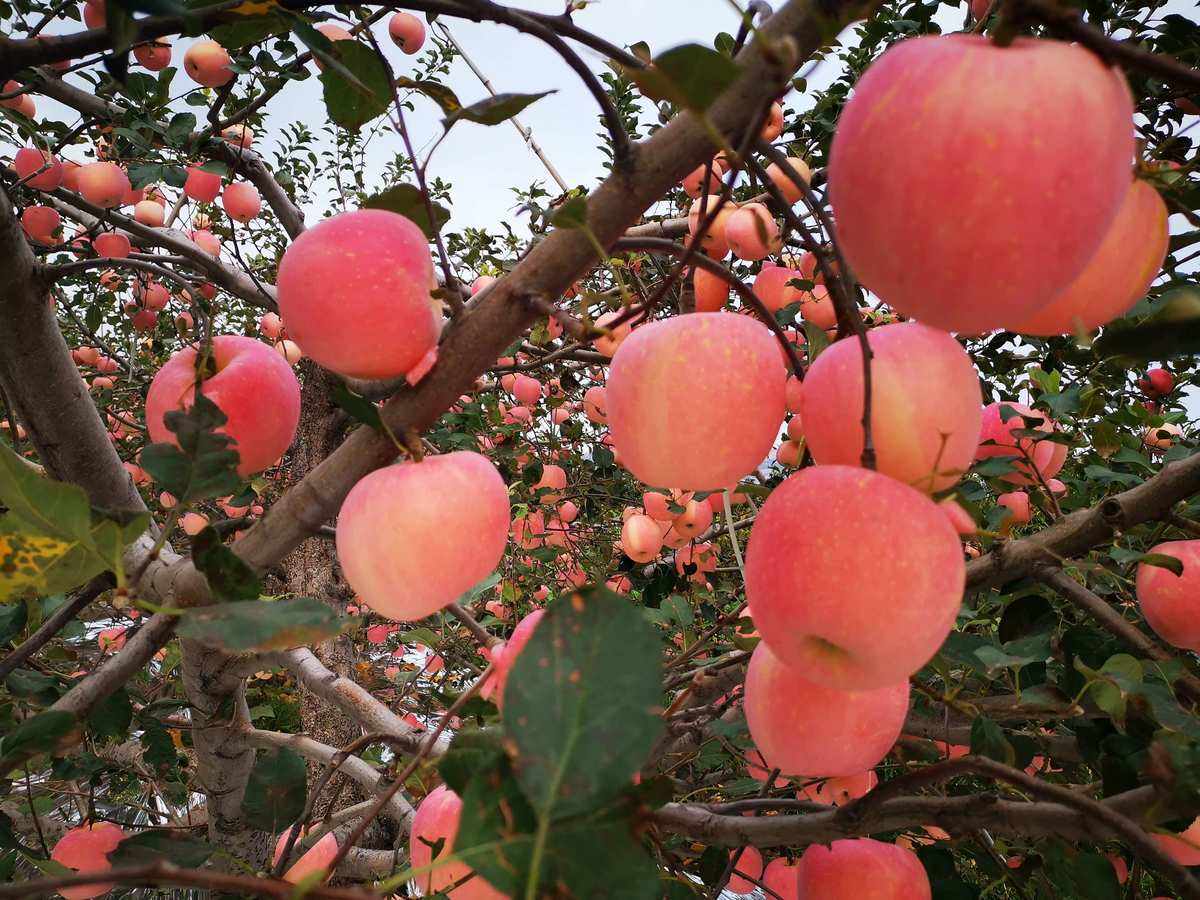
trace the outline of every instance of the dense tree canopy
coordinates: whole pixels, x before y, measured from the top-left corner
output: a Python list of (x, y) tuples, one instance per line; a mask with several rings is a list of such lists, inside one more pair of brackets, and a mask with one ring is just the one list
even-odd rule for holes
[[(1194, 417), (1200, 343), (1200, 193), (1193, 133), (1200, 116), (1200, 23), (1173, 3), (933, 2), (752, 1), (707, 43), (651, 48), (636, 33), (593, 34), (585, 1), (552, 15), (485, 0), (418, 0), (389, 4), (20, 0), (0, 12), (0, 365), (0, 897), (203, 893), (272, 897), (715, 897), (725, 892), (781, 898), (1200, 898), (1200, 465)], [(529, 42), (545, 43), (595, 100), (577, 126), (598, 129), (605, 170), (572, 187), (518, 117), (545, 94), (503, 93), (503, 74), (479, 72), (481, 101), (447, 88), (458, 20), (498, 22), (516, 65)], [(439, 138), (463, 121), (519, 130), (548, 178), (514, 186), (518, 214), (487, 229), (455, 228), (456, 187), (439, 167)], [(288, 98), (315, 77), (324, 103), (298, 111)], [(441, 118), (432, 134), (413, 125), (430, 108)]]

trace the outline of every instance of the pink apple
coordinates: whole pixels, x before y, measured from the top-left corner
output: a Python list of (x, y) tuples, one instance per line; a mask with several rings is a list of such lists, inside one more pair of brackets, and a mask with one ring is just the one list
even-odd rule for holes
[(799, 895), (804, 898), (827, 900), (920, 900), (930, 900), (932, 891), (924, 866), (912, 851), (896, 845), (865, 838), (834, 840), (828, 847), (818, 844), (810, 845), (801, 858), (799, 869)]
[[(436, 865), (432, 847), (440, 845), (439, 859), (452, 856), (462, 813), (462, 799), (444, 784), (429, 793), (420, 804), (413, 820), (409, 841), (410, 862), (413, 868), (423, 871), (415, 877), (421, 891), (426, 895), (447, 889), (472, 875), (473, 871), (465, 863), (452, 862)], [(510, 900), (506, 895), (496, 890), (480, 876), (476, 875), (449, 893), (453, 900)]]
[(493, 463), (477, 453), (461, 451), (381, 468), (360, 480), (346, 497), (338, 517), (336, 546), (346, 579), (364, 603), (379, 614), (398, 621), (415, 621), (444, 608), (493, 571), (503, 555), (510, 524), (508, 490)]
[[(226, 335), (213, 338), (212, 374), (203, 379), (201, 393), (216, 404), (229, 419), (220, 431), (234, 438), (240, 458), (238, 473), (247, 476), (272, 466), (290, 446), (299, 421), (300, 387), (289, 366), (267, 345), (247, 337)], [(196, 377), (196, 348), (189, 346), (173, 355), (154, 377), (147, 396), (146, 418), (150, 439), (155, 442), (175, 443), (175, 435), (165, 427), (164, 413), (191, 405)]]
[[(69, 869), (86, 874), (96, 873), (101, 874), (111, 870), (112, 866), (107, 857), (121, 842), (126, 836), (120, 826), (107, 822), (95, 822), (69, 829), (56, 844), (51, 854), (51, 859)], [(98, 882), (59, 889), (58, 893), (67, 900), (89, 900), (107, 893), (116, 885), (110, 882)]]
[(1153, 630), (1165, 641), (1174, 646), (1200, 653), (1200, 540), (1167, 541), (1153, 547), (1149, 553), (1173, 557), (1183, 564), (1183, 575), (1176, 575), (1169, 569), (1144, 563), (1139, 564), (1136, 577), (1136, 594), (1142, 613)]

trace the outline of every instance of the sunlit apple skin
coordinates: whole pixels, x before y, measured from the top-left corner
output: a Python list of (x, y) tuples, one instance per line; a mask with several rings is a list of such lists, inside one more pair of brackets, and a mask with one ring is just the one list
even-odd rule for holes
[[(203, 381), (202, 394), (217, 405), (229, 420), (219, 430), (234, 438), (239, 456), (238, 473), (245, 477), (274, 465), (292, 443), (299, 420), (300, 386), (290, 367), (269, 345), (244, 336), (226, 335), (213, 338), (213, 356), (218, 372)], [(146, 418), (150, 439), (154, 442), (175, 443), (175, 434), (168, 430), (164, 421), (164, 413), (192, 405), (197, 348), (187, 347), (173, 355), (153, 378), (146, 400)]]
[(832, 841), (828, 847), (816, 843), (806, 849), (799, 863), (799, 897), (825, 900), (930, 900), (932, 891), (928, 876), (919, 858), (912, 851), (896, 845), (865, 838)]
[(928, 497), (891, 478), (866, 469), (828, 465), (801, 470), (776, 487), (762, 507), (750, 534), (745, 563), (746, 597), (763, 640), (783, 660), (815, 682), (843, 689), (878, 688), (905, 680), (935, 655), (953, 626), (961, 603), (966, 574), (959, 538), (945, 514)]
[(862, 691), (846, 691), (819, 685), (807, 679), (802, 669), (785, 666), (763, 641), (754, 650), (746, 673), (744, 708), (751, 737), (769, 769), (779, 768), (784, 775), (812, 777), (849, 776), (873, 767), (885, 757), (899, 736), (908, 710), (909, 688), (907, 680), (889, 686)]
[(656, 558), (662, 549), (664, 537), (662, 531), (655, 520), (645, 515), (632, 515), (623, 524), (620, 542), (622, 551), (636, 563), (647, 563)]
[[(106, 822), (96, 822), (70, 829), (58, 841), (51, 854), (51, 859), (70, 869), (84, 873), (103, 873), (113, 868), (106, 856), (127, 836), (119, 826)], [(86, 900), (103, 895), (113, 888), (115, 884), (102, 882), (58, 889), (58, 893), (67, 900)]]
[[(982, 419), (982, 399), (978, 373), (966, 351), (948, 333), (916, 323), (902, 323), (873, 328), (867, 334), (872, 353), (872, 437), (878, 471), (925, 492), (938, 492), (953, 485), (972, 464), (978, 445)], [(862, 417), (864, 396), (861, 344), (856, 338), (836, 341), (814, 361), (802, 385), (801, 412), (809, 449), (818, 464), (859, 465), (863, 447)]]
[(1149, 553), (1172, 556), (1183, 562), (1183, 574), (1178, 576), (1168, 569), (1143, 563), (1139, 564), (1136, 579), (1136, 594), (1143, 614), (1153, 630), (1165, 641), (1174, 646), (1200, 652), (1200, 540), (1165, 542), (1153, 547)]
[(460, 451), (378, 469), (358, 482), (343, 502), (336, 529), (337, 551), (347, 582), (373, 611), (397, 621), (415, 621), (440, 610), (491, 573), (503, 555), (510, 524), (509, 491), (493, 463), (477, 453)]
[(160, 41), (154, 41), (134, 48), (133, 53), (138, 62), (146, 69), (152, 71), (159, 71), (170, 64), (172, 53), (170, 44)]
[(730, 288), (729, 282), (725, 278), (698, 267), (693, 274), (693, 281), (695, 312), (716, 312), (721, 310), (729, 300)]
[(356, 378), (375, 379), (402, 376), (417, 366), (438, 341), (439, 325), (430, 293), (435, 276), (427, 240), (419, 228), (404, 216), (381, 210), (365, 209), (334, 216), (308, 229), (288, 247), (281, 262), (277, 281), (278, 305), (291, 337), (313, 361), (339, 374)]
[[(409, 842), (410, 862), (414, 869), (429, 868), (434, 862), (433, 847), (442, 842), (438, 859), (452, 856), (462, 813), (462, 799), (444, 784), (430, 792), (420, 804), (413, 819)], [(446, 890), (469, 875), (473, 871), (463, 862), (450, 862), (419, 875), (415, 878), (424, 895)], [(453, 900), (508, 900), (508, 895), (499, 892), (480, 876), (476, 875), (449, 893)]]
[[(325, 872), (319, 883), (324, 883), (329, 877), (328, 868), (338, 852), (338, 844), (335, 836), (332, 832), (322, 836), (318, 842), (297, 859), (293, 853), (291, 858), (297, 860), (283, 873), (282, 880), (296, 885), (316, 872)], [(277, 865), (286, 845), (289, 831), (285, 831), (278, 837), (273, 859)], [(297, 841), (303, 838), (303, 831)]]
[(1131, 98), (1122, 76), (1080, 45), (1020, 38), (1004, 48), (979, 35), (918, 36), (894, 45), (865, 72), (841, 114), (831, 148), (827, 183), (842, 250), (858, 278), (897, 311), (945, 330), (982, 333), (1031, 316), (1073, 282), (1098, 249), (1128, 190), (1134, 147)]
[[(738, 481), (761, 463), (770, 451), (784, 417), (786, 376), (773, 337), (763, 325), (749, 317), (730, 313), (692, 313), (641, 326), (621, 345), (611, 364), (606, 391), (608, 421), (614, 444), (628, 470), (649, 486), (691, 490), (720, 490)], [(703, 396), (698, 396), (697, 385), (704, 385)]]
[(1030, 317), (1006, 326), (1008, 330), (1038, 336), (1050, 336), (1089, 332), (1122, 315), (1144, 296), (1162, 267), (1168, 248), (1169, 237), (1167, 208), (1160, 194), (1145, 181), (1135, 179), (1099, 248), (1085, 268), (1064, 291)]
[(208, 203), (214, 201), (221, 191), (221, 175), (209, 172), (197, 166), (188, 166), (187, 175), (183, 190), (187, 196), (199, 202)]
[[(1026, 431), (1032, 428), (1050, 434), (1055, 426), (1044, 413), (1012, 401), (998, 401), (983, 408), (979, 446), (974, 457), (979, 460), (997, 456), (1010, 458), (1014, 471), (1001, 475), (1000, 479), (1016, 485), (1037, 484), (1035, 469), (1042, 479), (1050, 479), (1060, 471), (1066, 459), (1068, 447), (1049, 440), (1013, 436), (1012, 431)], [(1002, 407), (1008, 407), (1016, 413), (1005, 421)]]

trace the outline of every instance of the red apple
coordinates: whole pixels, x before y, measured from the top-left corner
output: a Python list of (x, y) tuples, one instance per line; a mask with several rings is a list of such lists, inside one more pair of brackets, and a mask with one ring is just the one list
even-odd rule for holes
[[(465, 863), (452, 862), (435, 865), (433, 847), (441, 845), (437, 859), (448, 857), (454, 853), (454, 847), (462, 813), (462, 799), (444, 784), (429, 793), (420, 804), (413, 820), (409, 842), (410, 862), (413, 868), (423, 871), (415, 877), (420, 889), (426, 895), (447, 889), (472, 875), (473, 871)], [(480, 876), (474, 875), (448, 894), (454, 900), (508, 900), (508, 896), (496, 890)]]
[(865, 838), (835, 840), (828, 846), (814, 844), (808, 847), (801, 858), (799, 869), (799, 893), (801, 897), (828, 900), (930, 900), (932, 891), (924, 866), (912, 851), (896, 845)]
[[(126, 836), (120, 826), (107, 822), (95, 822), (72, 828), (59, 839), (51, 854), (51, 859), (69, 869), (86, 874), (108, 872), (112, 867), (106, 855), (114, 850)], [(116, 886), (110, 882), (99, 882), (90, 884), (61, 888), (57, 892), (67, 900), (86, 900), (103, 895)]]
[(1200, 540), (1166, 541), (1152, 548), (1149, 553), (1173, 557), (1183, 564), (1183, 575), (1176, 575), (1169, 569), (1144, 563), (1139, 564), (1136, 577), (1136, 594), (1142, 613), (1153, 630), (1165, 641), (1173, 646), (1200, 652)]

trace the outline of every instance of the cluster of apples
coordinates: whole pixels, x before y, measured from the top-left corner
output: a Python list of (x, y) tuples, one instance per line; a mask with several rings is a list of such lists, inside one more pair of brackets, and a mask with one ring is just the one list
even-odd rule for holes
[[(132, 836), (115, 823), (102, 821), (84, 823), (67, 831), (56, 843), (51, 853), (51, 860), (71, 871), (102, 876), (113, 867), (107, 856), (117, 849), (121, 842)], [(338, 844), (333, 833), (326, 833), (284, 872), (281, 879), (293, 885), (302, 882), (320, 884), (329, 878), (328, 867), (338, 852)], [(116, 887), (113, 882), (97, 881), (76, 886), (59, 888), (58, 893), (66, 900), (91, 900), (104, 895)], [(285, 847), (288, 835), (287, 830), (278, 837), (273, 860), (278, 863)], [(301, 831), (300, 839), (307, 833)]]
[[(840, 116), (829, 156), (828, 188), (842, 250), (856, 276), (895, 311), (942, 329), (977, 334), (1000, 328), (1043, 336), (1089, 331), (1122, 314), (1143, 296), (1165, 258), (1168, 237), (1166, 204), (1148, 183), (1133, 179), (1134, 143), (1132, 98), (1121, 74), (1082, 46), (1050, 40), (1021, 38), (1002, 48), (981, 35), (957, 35), (915, 37), (895, 45), (866, 70)], [(957, 74), (951, 87), (942, 76), (947, 70)]]

